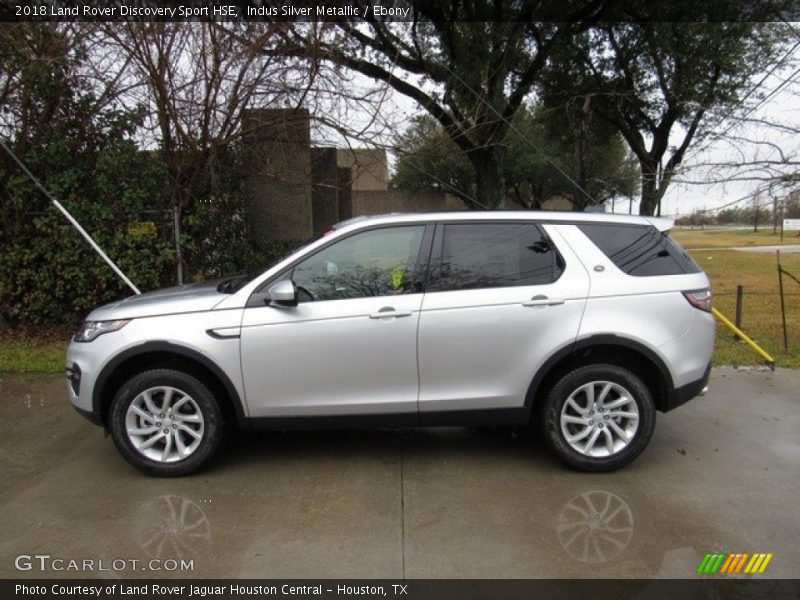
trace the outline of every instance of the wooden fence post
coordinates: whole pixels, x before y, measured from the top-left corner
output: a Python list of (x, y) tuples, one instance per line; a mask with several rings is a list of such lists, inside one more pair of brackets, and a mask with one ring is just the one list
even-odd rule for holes
[(778, 275), (779, 279), (779, 286), (780, 300), (782, 319), (784, 349), (783, 350), (788, 351), (788, 342), (786, 321), (785, 306), (783, 283), (783, 272), (780, 259), (780, 250), (776, 250)]

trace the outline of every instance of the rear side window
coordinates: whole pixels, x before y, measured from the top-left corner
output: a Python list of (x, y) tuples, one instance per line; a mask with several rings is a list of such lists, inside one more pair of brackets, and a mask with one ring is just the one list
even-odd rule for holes
[(428, 289), (432, 291), (458, 290), (547, 284), (557, 280), (563, 270), (563, 261), (548, 238), (536, 225), (527, 223), (472, 223), (444, 225), (443, 230), (440, 265), (431, 272)]
[(701, 272), (701, 270), (686, 251), (684, 250), (666, 234), (651, 226), (636, 226), (609, 224), (579, 224), (579, 229), (620, 269), (631, 276), (649, 276), (672, 275)]

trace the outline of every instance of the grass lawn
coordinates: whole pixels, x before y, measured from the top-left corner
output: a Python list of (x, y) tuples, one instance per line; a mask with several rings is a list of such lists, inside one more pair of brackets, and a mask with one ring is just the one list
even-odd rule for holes
[[(742, 330), (774, 357), (778, 366), (799, 368), (800, 364), (800, 285), (784, 275), (784, 284), (789, 348), (787, 353), (783, 349), (783, 343), (776, 257), (774, 253), (749, 253), (724, 250), (692, 251), (694, 258), (710, 277), (714, 296), (713, 300), (714, 306), (733, 322), (735, 316), (736, 286), (741, 284), (744, 288)], [(732, 332), (718, 323), (717, 340), (714, 360), (715, 364), (759, 364), (762, 360), (744, 344), (734, 340)], [(800, 278), (800, 254), (781, 254), (783, 268)]]
[(0, 372), (48, 373), (57, 372), (63, 372), (65, 355), (69, 340), (69, 334), (50, 332), (42, 333), (16, 332), (0, 333)]
[[(714, 305), (733, 322), (735, 314), (735, 294), (737, 285), (744, 285), (744, 304), (742, 329), (776, 359), (777, 366), (800, 368), (800, 284), (784, 276), (784, 282), (789, 343), (788, 353), (783, 348), (775, 253), (747, 253), (716, 249), (728, 246), (770, 245), (779, 243), (779, 236), (773, 236), (770, 230), (753, 234), (751, 230), (675, 230), (674, 237), (688, 248), (715, 248), (711, 250), (694, 250), (692, 254), (711, 279), (714, 293)], [(43, 332), (15, 332), (0, 334), (0, 372), (61, 372), (64, 367), (64, 357), (71, 332), (64, 330)], [(742, 365), (761, 364), (761, 359), (744, 344), (735, 341), (731, 332), (719, 323), (714, 360), (716, 365)], [(782, 262), (785, 269), (800, 279), (800, 253), (782, 255)], [(800, 238), (786, 234), (784, 243), (800, 243)]]
[(773, 234), (771, 225), (767, 227), (760, 227), (758, 233), (753, 233), (752, 228), (746, 229), (732, 229), (728, 228), (714, 229), (704, 229), (676, 228), (672, 230), (671, 235), (687, 249), (706, 248), (740, 247), (749, 246), (791, 244), (800, 244), (800, 238), (797, 231), (785, 231), (783, 243), (780, 239), (780, 230)]

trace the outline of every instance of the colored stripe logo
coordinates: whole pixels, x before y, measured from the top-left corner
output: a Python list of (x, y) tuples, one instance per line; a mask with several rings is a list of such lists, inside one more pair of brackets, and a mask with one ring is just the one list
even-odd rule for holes
[(707, 553), (704, 557), (697, 569), (697, 574), (760, 574), (765, 572), (767, 566), (773, 557), (773, 553)]

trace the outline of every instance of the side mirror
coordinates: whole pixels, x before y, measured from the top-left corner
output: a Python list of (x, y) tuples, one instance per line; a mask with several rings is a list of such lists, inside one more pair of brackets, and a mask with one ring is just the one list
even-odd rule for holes
[(269, 292), (268, 304), (273, 304), (281, 306), (298, 306), (296, 285), (290, 280), (286, 279), (278, 282), (269, 288)]

